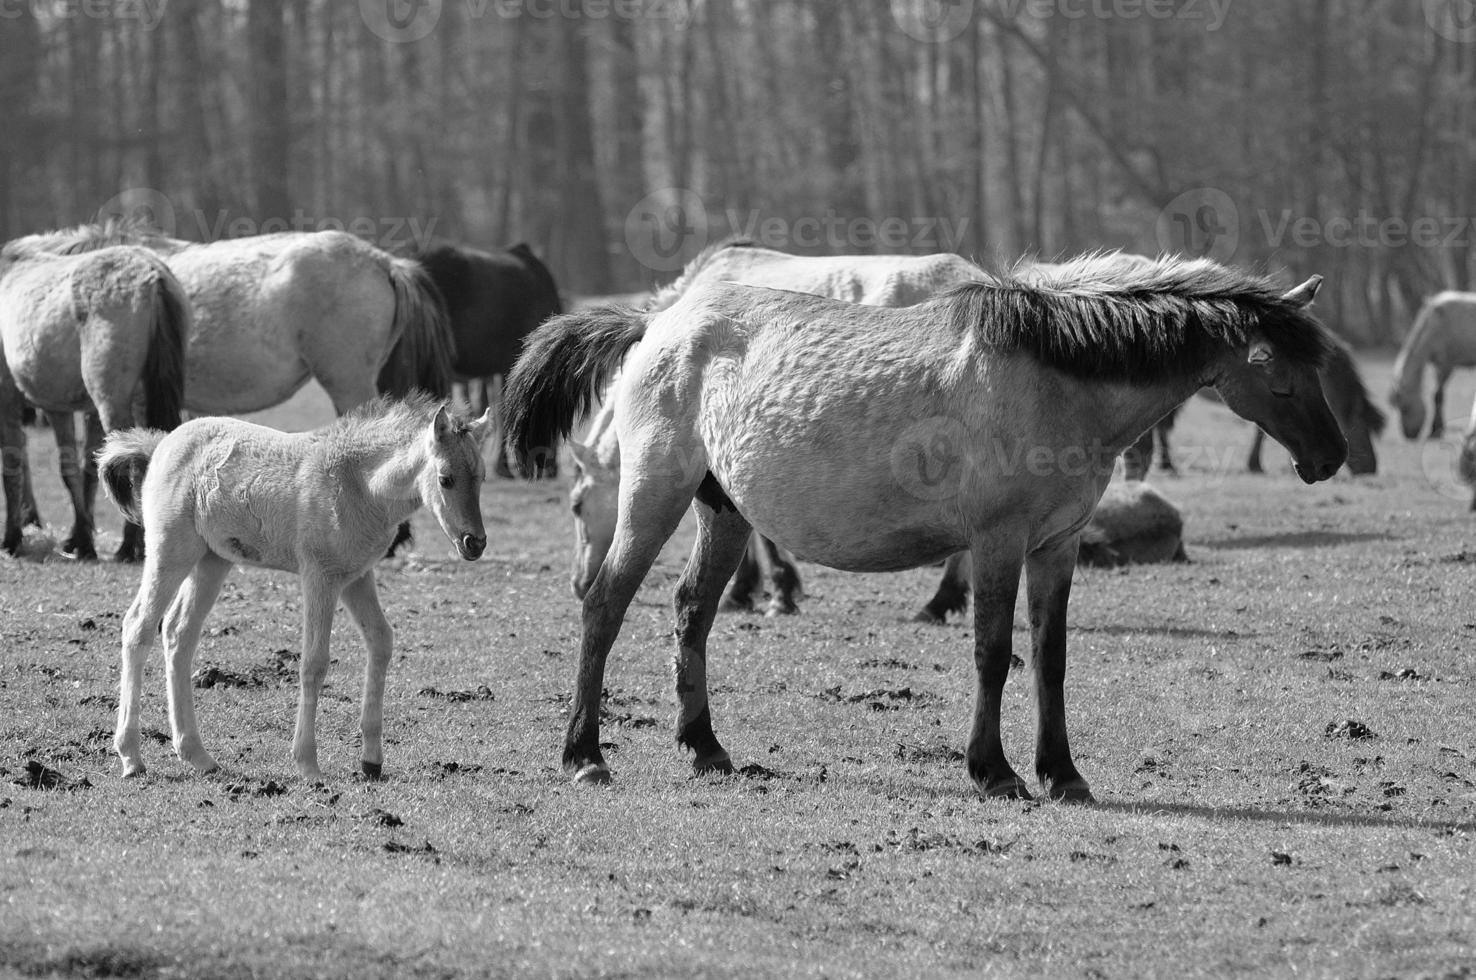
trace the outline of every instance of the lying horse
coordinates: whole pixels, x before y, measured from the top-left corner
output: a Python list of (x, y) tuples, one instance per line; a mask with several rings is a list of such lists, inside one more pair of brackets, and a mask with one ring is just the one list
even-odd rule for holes
[(555, 448), (622, 362), (614, 417), (623, 459), (617, 525), (610, 551), (584, 598), (580, 660), (562, 761), (580, 783), (610, 780), (598, 735), (606, 658), (642, 579), (690, 505), (695, 504), (699, 533), (675, 594), (677, 741), (694, 752), (697, 772), (731, 772), (732, 761), (714, 733), (707, 692), (706, 643), (724, 587), (755, 528), (804, 559), (851, 571), (891, 571), (933, 563), (967, 547), (973, 558), (977, 703), (966, 756), (970, 775), (985, 796), (1028, 797), (1028, 789), (1007, 761), (1000, 737), (1000, 706), (1010, 663), (1015, 600), (1022, 568), (1026, 571), (1038, 716), (1036, 772), (1048, 797), (1090, 801), (1092, 793), (1070, 758), (1065, 718), (1066, 610), (1081, 533), (1110, 478), (1116, 456), (1154, 421), (1206, 384), (1290, 450), (1306, 483), (1331, 478), (1348, 450), (1315, 374), (1330, 345), (1325, 331), (1306, 310), (1321, 280), (1315, 278), (1283, 296), (1269, 281), (1205, 261), (1163, 260), (1126, 272), (1089, 256), (1044, 283), (1013, 277), (963, 285), (932, 301), (901, 309), (866, 308), (802, 294), (723, 283), (694, 289), (654, 318), (616, 309), (554, 318), (536, 331), (507, 384), (509, 446), (519, 464)]
[(1436, 438), (1444, 434), (1444, 399), (1447, 382), (1456, 368), (1476, 366), (1476, 293), (1444, 291), (1428, 299), (1423, 305), (1395, 360), (1391, 402), (1400, 414), (1403, 433), (1410, 440), (1418, 439), (1424, 430), (1426, 413), (1423, 397), (1424, 374), (1427, 363), (1435, 368), (1435, 386), (1429, 434)]
[[(564, 311), (554, 277), (526, 244), (520, 243), (496, 254), (460, 245), (441, 244), (423, 250), (416, 256), (443, 297), (454, 341), (453, 376), (465, 386), (468, 403), (476, 414), (488, 406), (494, 379), (509, 373), (527, 335), (545, 320)], [(500, 475), (511, 475), (500, 447), (495, 467)], [(556, 463), (549, 460), (542, 475), (556, 476)]]
[[(24, 402), (42, 407), (51, 419), (58, 445), (62, 480), (73, 503), (74, 523), (61, 552), (77, 559), (95, 559), (94, 530), (95, 478), (78, 454), (72, 427), (72, 412), (93, 409), (99, 434), (133, 427), (136, 395), (142, 394), (143, 423), (166, 431), (179, 425), (185, 385), (186, 340), (191, 327), (190, 304), (183, 289), (161, 259), (146, 249), (124, 245), (76, 255), (56, 255), (23, 238), (0, 249), (0, 447), (5, 459), (3, 482), (7, 508), (3, 548), (15, 555), (27, 519), (39, 524), (25, 455)], [(127, 524), (117, 554), (118, 560), (137, 560), (143, 543), (137, 524)]]
[(143, 666), (156, 632), (162, 628), (171, 729), (176, 754), (201, 774), (219, 768), (201, 742), (193, 704), (191, 668), (203, 623), (232, 565), (242, 563), (300, 574), (303, 598), (303, 631), (299, 704), (292, 756), (304, 778), (319, 779), (315, 726), (317, 703), (329, 662), (328, 643), (336, 605), (343, 601), (368, 646), (361, 720), (363, 774), (376, 779), (382, 772), (382, 699), (393, 634), (380, 606), (373, 571), (400, 524), (424, 503), (465, 560), (476, 560), (486, 545), (479, 499), (483, 478), (482, 443), (491, 426), (487, 415), (468, 424), (425, 395), (400, 402), (374, 401), (318, 431), (290, 434), (230, 418), (197, 418), (167, 435), (151, 429), (111, 434), (98, 462), (105, 492), (128, 518), (144, 523), (147, 546), (142, 582), (124, 620), (121, 686), (115, 742), (125, 777), (143, 773), (139, 717)]
[[(729, 239), (709, 247), (692, 260), (677, 279), (657, 293), (644, 309), (656, 313), (674, 304), (685, 292), (706, 284), (729, 281), (820, 295), (872, 306), (908, 306), (936, 296), (949, 288), (984, 277), (982, 269), (955, 254), (800, 257), (759, 247), (744, 239)], [(581, 598), (603, 562), (614, 534), (620, 451), (612, 425), (614, 402), (606, 397), (583, 442), (570, 442), (577, 469), (569, 501), (575, 520), (574, 594)], [(724, 610), (750, 610), (761, 578), (768, 577), (771, 587), (766, 615), (794, 614), (802, 587), (798, 571), (784, 551), (756, 532), (721, 603)]]

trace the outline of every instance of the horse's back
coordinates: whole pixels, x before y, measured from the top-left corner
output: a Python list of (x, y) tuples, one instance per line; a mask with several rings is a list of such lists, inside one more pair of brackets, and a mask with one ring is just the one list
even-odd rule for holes
[(421, 252), (418, 258), (443, 296), (456, 345), (455, 371), (462, 377), (480, 377), (508, 373), (521, 350), (523, 339), (548, 317), (560, 313), (561, 305), (553, 277), (525, 244), (497, 253), (458, 245), (438, 245)]

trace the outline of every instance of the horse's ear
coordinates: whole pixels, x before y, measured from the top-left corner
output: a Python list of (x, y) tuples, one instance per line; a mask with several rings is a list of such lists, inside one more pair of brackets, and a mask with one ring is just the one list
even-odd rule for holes
[(1251, 365), (1263, 366), (1269, 364), (1273, 359), (1274, 353), (1270, 345), (1263, 339), (1254, 339), (1249, 346), (1247, 360)]
[(576, 465), (586, 470), (593, 469), (595, 463), (593, 451), (590, 447), (577, 441), (571, 439), (568, 444)]
[(442, 403), (432, 419), (432, 434), (436, 441), (443, 442), (449, 438), (451, 430), (451, 424), (447, 403)]
[(1313, 275), (1303, 283), (1284, 295), (1282, 299), (1302, 307), (1310, 305), (1315, 298), (1323, 281), (1323, 277), (1319, 275)]

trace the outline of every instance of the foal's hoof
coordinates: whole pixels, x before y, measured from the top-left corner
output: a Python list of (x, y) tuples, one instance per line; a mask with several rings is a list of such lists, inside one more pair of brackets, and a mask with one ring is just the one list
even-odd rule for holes
[(124, 761), (122, 768), (122, 778), (127, 779), (138, 777), (146, 775), (147, 771), (146, 767), (141, 761), (137, 762)]
[(987, 799), (1008, 799), (1029, 800), (1033, 798), (1022, 779), (1015, 777), (982, 788), (981, 793)]
[(575, 784), (590, 785), (609, 785), (612, 781), (612, 776), (608, 767), (603, 763), (589, 763), (577, 770), (572, 780)]
[(730, 757), (725, 750), (720, 753), (695, 759), (693, 763), (694, 774), (701, 776), (717, 774), (722, 775), (731, 775), (735, 771)]
[(366, 761), (361, 761), (361, 773), (368, 781), (379, 781), (383, 779), (382, 767), (382, 763), (378, 763)]

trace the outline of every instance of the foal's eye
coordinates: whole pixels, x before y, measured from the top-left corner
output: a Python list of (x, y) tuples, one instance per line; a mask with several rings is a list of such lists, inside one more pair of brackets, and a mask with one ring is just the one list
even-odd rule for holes
[(454, 484), (454, 478), (449, 475), (443, 475), (439, 477), (439, 483), (442, 488), (451, 488)]

